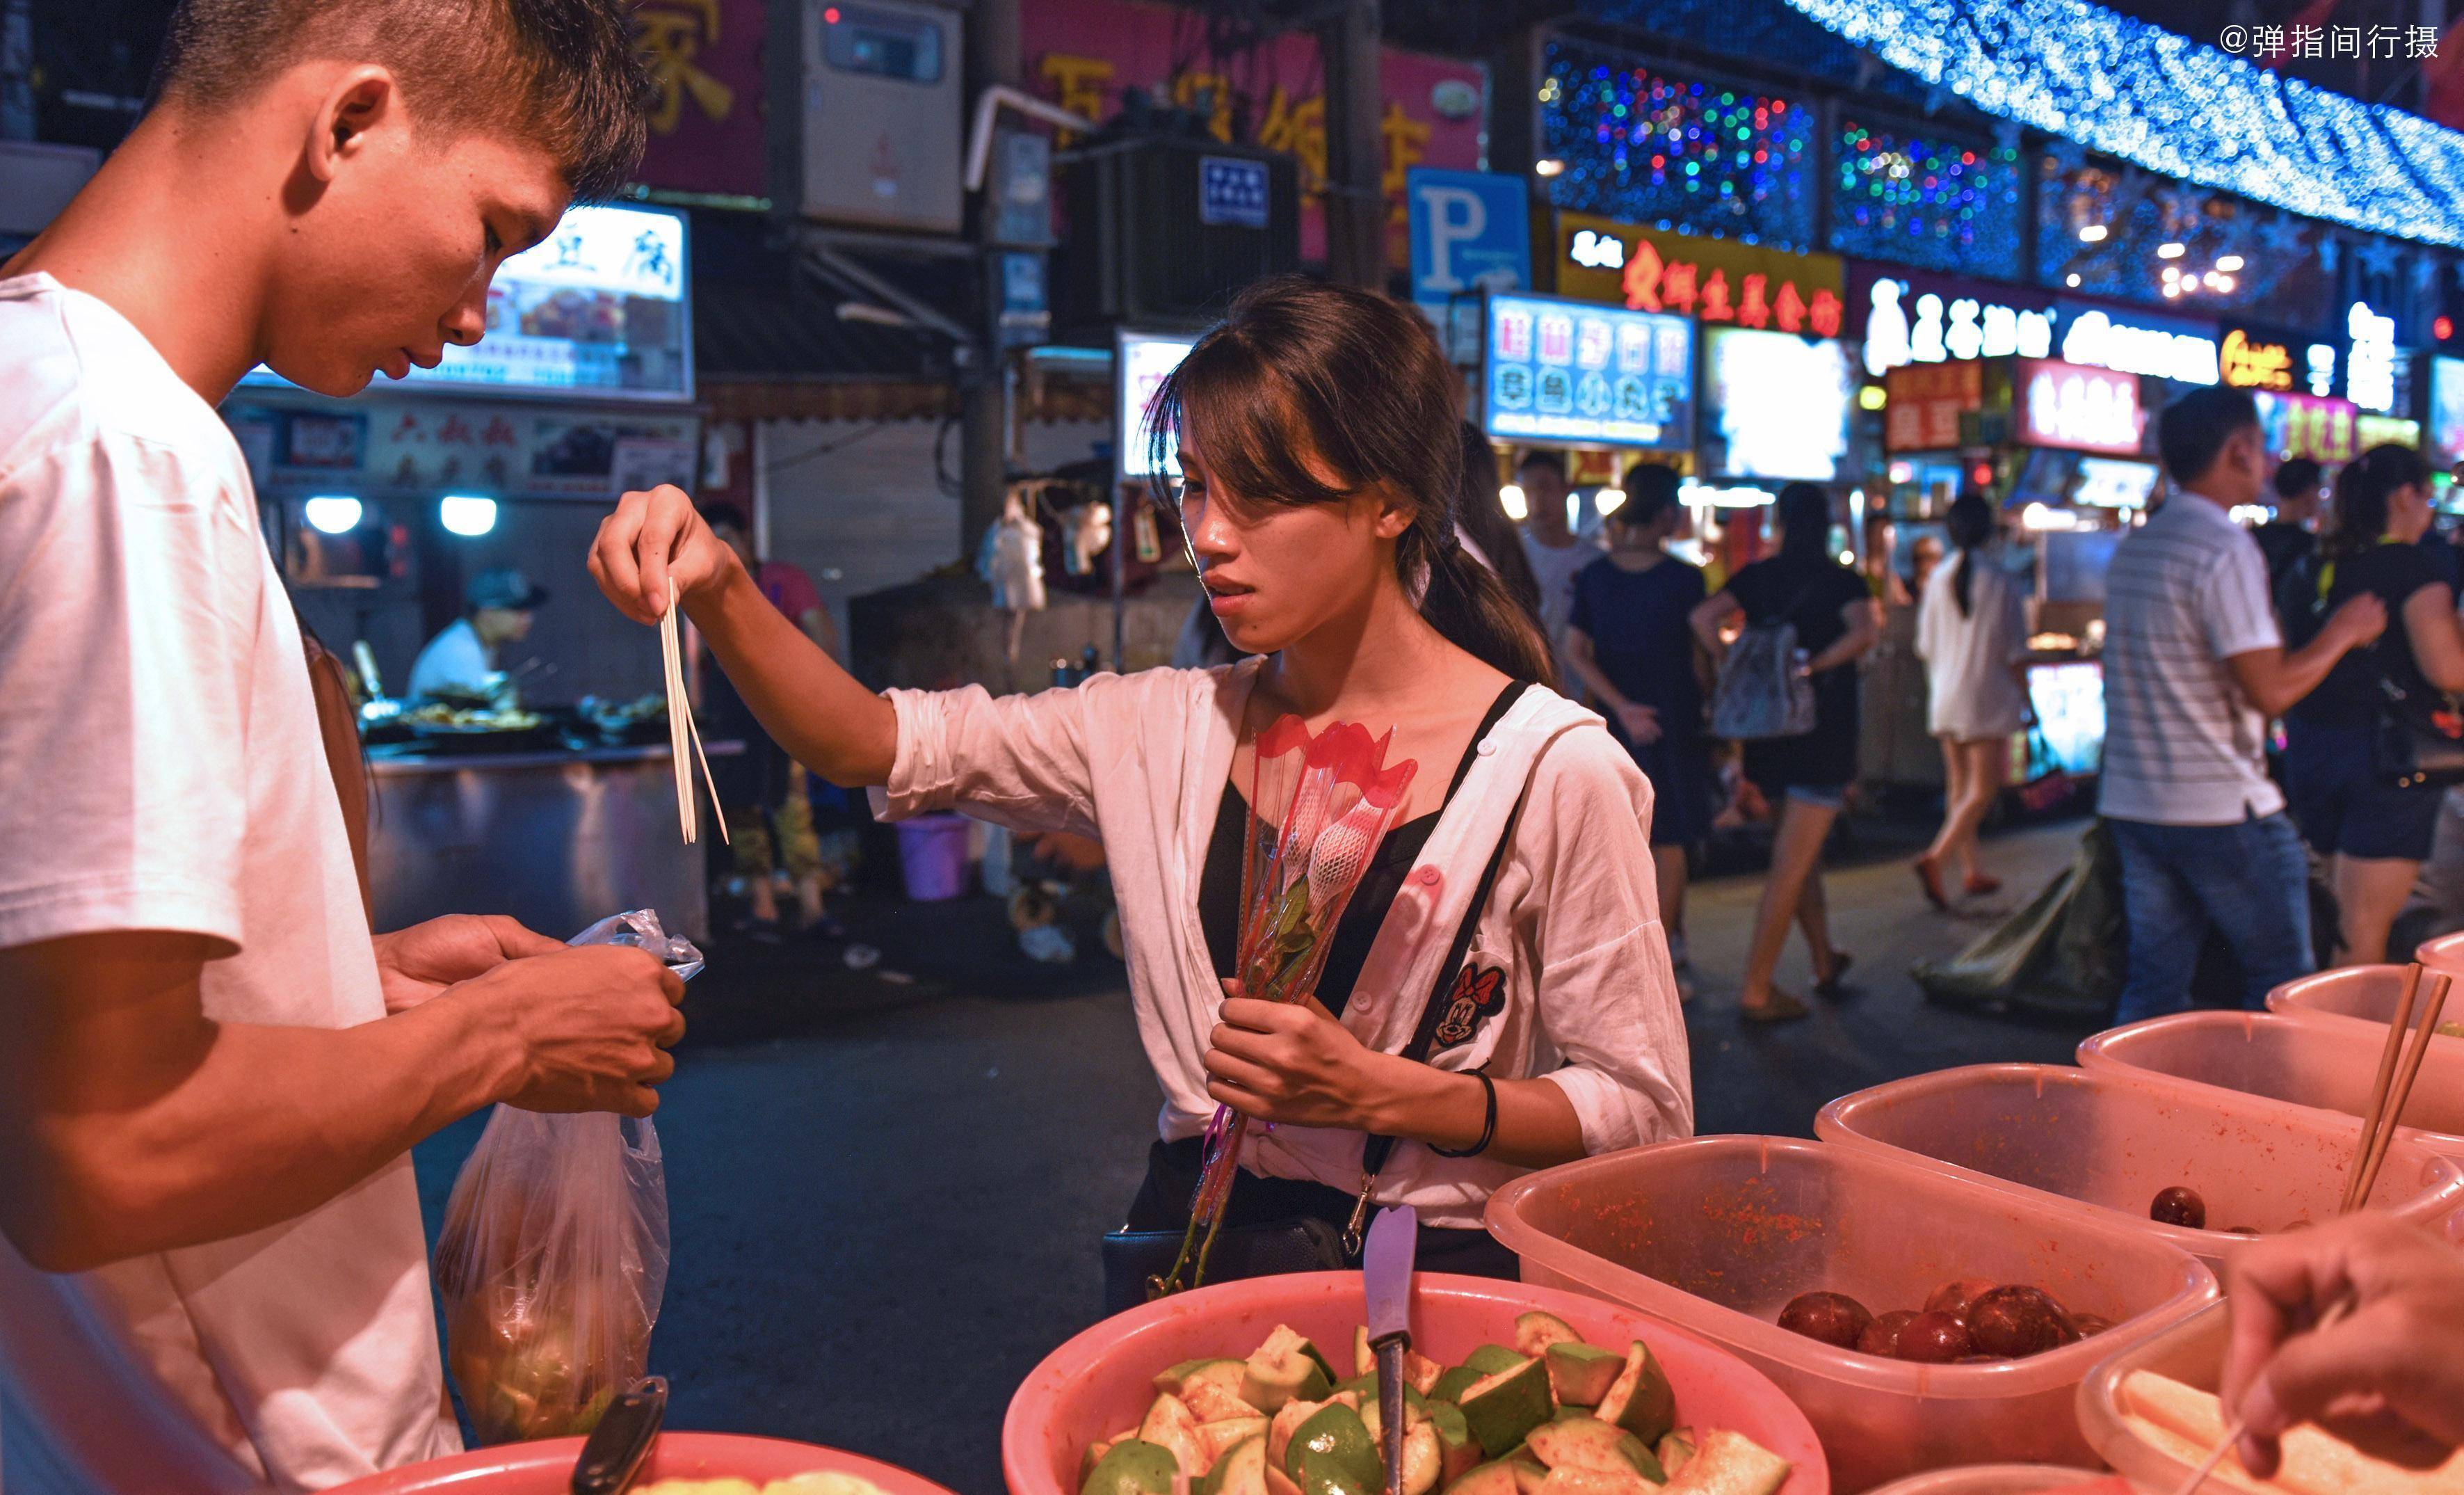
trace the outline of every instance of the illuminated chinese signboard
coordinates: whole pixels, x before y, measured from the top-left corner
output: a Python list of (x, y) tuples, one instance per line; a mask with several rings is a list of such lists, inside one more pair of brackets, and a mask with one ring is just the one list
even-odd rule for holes
[(1726, 324), (1829, 338), (1840, 335), (1845, 318), (1843, 262), (1834, 256), (1794, 254), (1725, 240), (1649, 230), (1583, 212), (1558, 212), (1556, 276), (1559, 293), (1581, 300), (1620, 304), (1631, 310), (1691, 316), (1707, 325)]
[[(1305, 30), (1288, 30), (1211, 61), (1206, 48), (1194, 45), (1193, 13), (1178, 6), (1118, 0), (1023, 0), (1020, 22), (1027, 87), (1066, 108), (1098, 122), (1111, 120), (1132, 89), (1178, 108), (1205, 110), (1209, 133), (1292, 153), (1302, 166), (1301, 253), (1306, 259), (1324, 258), (1327, 241), (1323, 209), (1327, 160), (1325, 73), (1315, 37)], [(1481, 67), (1386, 47), (1379, 49), (1381, 184), (1388, 206), (1388, 262), (1397, 269), (1411, 264), (1405, 190), (1408, 171), (1417, 166), (1472, 170), (1481, 167), (1485, 81)]]
[(2291, 341), (2276, 339), (2240, 327), (2228, 328), (2219, 346), (2219, 371), (2224, 384), (2246, 389), (2282, 391), (2295, 390), (2307, 372), (2301, 347)]
[(2429, 455), (2433, 462), (2443, 467), (2464, 458), (2464, 360), (2435, 355), (2431, 361), (2430, 383)]
[(656, 187), (758, 196), (767, 191), (768, 156), (763, 107), (766, 18), (763, 0), (637, 0), (631, 11), (636, 42), (650, 81), (647, 149), (634, 179)]
[(2347, 400), (2298, 393), (2262, 391), (2255, 394), (2270, 452), (2279, 458), (2306, 457), (2325, 463), (2342, 463), (2357, 454), (2357, 408)]
[(1952, 450), (1962, 446), (1961, 416), (1981, 412), (1983, 401), (1983, 364), (1972, 360), (1934, 364), (1908, 364), (1885, 373), (1885, 449), (1893, 453)]
[(1707, 473), (1744, 479), (1828, 481), (1835, 478), (1848, 446), (1850, 406), (1858, 384), (1845, 346), (1836, 340), (1812, 340), (1777, 332), (1725, 326), (1705, 333), (1704, 455)]
[(2114, 312), (2096, 306), (2065, 302), (2057, 309), (2061, 322), (2058, 354), (2063, 362), (2192, 384), (2214, 385), (2219, 379), (2219, 346), (2211, 324)]
[(2366, 302), (2355, 301), (2347, 315), (2348, 347), (2345, 375), (2345, 395), (2363, 410), (2383, 413), (2390, 412), (2396, 401), (2396, 346), (2394, 319), (2375, 312)]
[(1877, 377), (1906, 364), (2015, 355), (2040, 358), (2051, 355), (2054, 325), (2051, 297), (2032, 297), (2025, 289), (1851, 261), (1848, 301), (1861, 337), (1865, 371)]
[(1497, 295), (1489, 298), (1485, 427), (1492, 438), (1683, 450), (1692, 442), (1693, 327), (1681, 318), (1535, 297)]
[(2138, 455), (2144, 423), (2137, 375), (2050, 360), (2019, 359), (2013, 364), (2013, 427), (2024, 444), (2114, 455)]

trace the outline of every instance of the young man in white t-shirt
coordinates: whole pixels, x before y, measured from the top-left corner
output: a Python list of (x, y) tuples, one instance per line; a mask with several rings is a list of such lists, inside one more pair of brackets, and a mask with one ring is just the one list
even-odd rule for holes
[(2118, 1020), (2128, 1022), (2187, 1009), (2197, 957), (2211, 925), (2228, 938), (2242, 971), (2245, 1005), (2257, 1009), (2271, 987), (2313, 971), (2305, 854), (2263, 761), (2267, 723), (2315, 689), (2344, 652), (2372, 642), (2387, 624), (2386, 606), (2366, 593), (2343, 605), (2310, 644), (2287, 655), (2272, 610), (2265, 562), (2256, 542), (2229, 516), (2234, 507), (2258, 502), (2271, 469), (2255, 401), (2247, 391), (2216, 386), (2194, 390), (2167, 407), (2159, 420), (2159, 452), (2179, 491), (2118, 547), (2106, 578), (2104, 677), (2107, 726), (2100, 806), (2120, 850), (2128, 934), (2127, 972)]
[(496, 265), (550, 231), (571, 196), (619, 183), (641, 145), (639, 74), (621, 0), (184, 0), (173, 19), (159, 101), (55, 224), (0, 271), (0, 1480), (12, 1495), (90, 1490), (316, 1489), (457, 1447), (441, 1373), (410, 1145), (488, 1104), (648, 1114), (681, 1028), (679, 982), (638, 949), (570, 950), (508, 920), (451, 919), (371, 939), (294, 616), (262, 538), (245, 460), (212, 406), (255, 363), (337, 397), (480, 338)]
[(1562, 458), (1552, 453), (1533, 450), (1521, 457), (1515, 480), (1526, 495), (1527, 514), (1522, 539), (1540, 594), (1540, 621), (1564, 681), (1578, 690), (1581, 678), (1567, 651), (1567, 630), (1573, 601), (1573, 576), (1604, 553), (1596, 540), (1578, 535), (1570, 522), (1568, 502), (1573, 492)]

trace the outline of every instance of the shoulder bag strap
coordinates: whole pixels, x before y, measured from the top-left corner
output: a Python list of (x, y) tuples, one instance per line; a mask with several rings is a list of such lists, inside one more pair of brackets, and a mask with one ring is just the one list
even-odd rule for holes
[[(1424, 1002), (1412, 1038), (1398, 1056), (1414, 1062), (1425, 1062), (1434, 1046), (1436, 1030), (1442, 1018), (1450, 986), (1466, 954), (1514, 836), (1540, 755), (1535, 754), (1513, 808), (1500, 835)], [(1363, 1155), (1363, 1173), (1353, 1214), (1345, 1233), (1346, 1249), (1357, 1253), (1374, 1187), (1397, 1140), (1373, 1133), (1366, 1138)]]

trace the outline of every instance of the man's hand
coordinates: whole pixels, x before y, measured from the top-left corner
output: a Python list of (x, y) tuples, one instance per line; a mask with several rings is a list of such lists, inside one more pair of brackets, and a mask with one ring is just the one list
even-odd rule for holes
[(536, 1111), (561, 1112), (604, 1110), (648, 1117), (658, 1105), (652, 1088), (672, 1075), (674, 1062), (667, 1052), (683, 1035), (686, 1020), (677, 1009), (684, 982), (649, 953), (627, 946), (575, 947), (504, 964), (457, 987), (441, 1000), (470, 1003), (490, 1023), (510, 1031), (518, 1068), (501, 1094), (506, 1103)]
[(1386, 1092), (1379, 1070), (1403, 1061), (1371, 1051), (1314, 1000), (1287, 1003), (1247, 998), (1239, 980), (1226, 980), (1226, 995), (1204, 1060), (1211, 1097), (1257, 1119), (1301, 1126), (1369, 1129)]
[[(2337, 1412), (2374, 1412), (2448, 1450), (2464, 1443), (2464, 1258), (2431, 1234), (2383, 1215), (2360, 1214), (2307, 1232), (2272, 1238), (2237, 1255), (2227, 1274), (2232, 1330), (2222, 1386), (2222, 1401), (2248, 1420), (2239, 1452), (2246, 1468), (2262, 1479), (2273, 1476), (2280, 1457), (2279, 1439), (2291, 1427)], [(2305, 1332), (2336, 1300), (2350, 1296), (2355, 1309), (2332, 1328)]]
[(734, 549), (715, 536), (682, 489), (662, 484), (648, 492), (627, 492), (601, 526), (588, 559), (588, 570), (610, 601), (637, 623), (655, 624), (667, 612), (671, 578), (680, 597), (691, 598), (718, 586), (743, 568)]
[(508, 916), (449, 915), (375, 937), (374, 945), (387, 1014), (404, 1012), (436, 996), (452, 985), (481, 976), (507, 961), (552, 953), (565, 948), (562, 943), (531, 930)]
[(2364, 592), (2351, 598), (2338, 608), (2325, 624), (2325, 630), (2338, 637), (2347, 649), (2365, 647), (2375, 642), (2385, 631), (2388, 618), (2386, 603), (2374, 593)]
[(1646, 746), (1658, 742), (1662, 734), (1658, 710), (1650, 706), (1628, 703), (1616, 706), (1616, 714), (1619, 724), (1630, 740), (1638, 746)]

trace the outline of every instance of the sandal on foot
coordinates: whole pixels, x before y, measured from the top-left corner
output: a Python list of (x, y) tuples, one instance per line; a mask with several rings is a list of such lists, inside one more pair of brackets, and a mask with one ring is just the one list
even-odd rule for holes
[(1832, 953), (1832, 969), (1829, 976), (1816, 980), (1812, 989), (1815, 995), (1835, 999), (1846, 991), (1845, 977), (1854, 964), (1854, 957), (1849, 952), (1834, 949)]
[(1990, 896), (2000, 891), (2004, 885), (2000, 880), (1981, 874), (1969, 876), (1963, 886), (1965, 895), (1970, 897)]
[(1775, 1024), (1802, 1019), (1810, 1015), (1812, 1010), (1801, 1001), (1789, 993), (1774, 989), (1767, 1001), (1761, 1004), (1741, 1003), (1739, 1009), (1741, 1019), (1751, 1024)]
[(1931, 858), (1920, 858), (1913, 864), (1913, 870), (1925, 897), (1935, 908), (1947, 911), (1949, 907), (1949, 901), (1942, 882), (1940, 864)]

